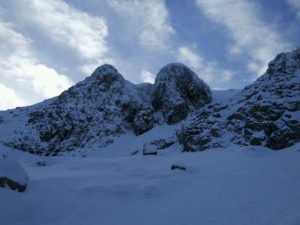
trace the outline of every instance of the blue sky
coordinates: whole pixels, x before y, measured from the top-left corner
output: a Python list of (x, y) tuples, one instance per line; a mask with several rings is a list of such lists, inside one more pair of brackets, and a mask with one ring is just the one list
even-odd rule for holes
[(4, 109), (32, 104), (57, 95), (72, 85), (88, 76), (98, 66), (105, 63), (113, 64), (125, 78), (134, 83), (153, 82), (155, 75), (161, 67), (170, 62), (182, 62), (190, 67), (213, 89), (241, 88), (252, 82), (265, 71), (268, 62), (280, 52), (290, 51), (300, 45), (300, 0), (187, 0), (86, 0), (12, 0), (0, 2), (0, 109)]

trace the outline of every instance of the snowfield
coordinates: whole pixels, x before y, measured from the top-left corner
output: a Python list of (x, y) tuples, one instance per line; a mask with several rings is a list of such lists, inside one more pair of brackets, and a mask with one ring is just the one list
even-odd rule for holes
[[(181, 153), (176, 145), (160, 152), (155, 156), (150, 156), (123, 154), (125, 147), (110, 151), (112, 155), (105, 151), (96, 152), (84, 158), (67, 156), (61, 157), (50, 157), (44, 158), (16, 151), (9, 151), (3, 147), (2, 152), (10, 158), (19, 160), (29, 175), (29, 182), (26, 192), (22, 193), (15, 192), (8, 189), (0, 188), (0, 212), (1, 224), (6, 225), (85, 225), (142, 225), (164, 224), (181, 225), (213, 224), (236, 225), (254, 225), (266, 224), (279, 225), (300, 224), (300, 144), (286, 150), (274, 151), (262, 148), (233, 146), (226, 149), (217, 149), (194, 153)], [(186, 166), (186, 171), (169, 169), (175, 163)], [(46, 160), (46, 166), (38, 167), (35, 162)]]

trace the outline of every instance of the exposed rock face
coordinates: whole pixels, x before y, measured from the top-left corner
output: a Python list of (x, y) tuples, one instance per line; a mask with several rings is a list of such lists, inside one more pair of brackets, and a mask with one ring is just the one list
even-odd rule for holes
[(168, 64), (159, 71), (154, 85), (148, 84), (135, 85), (125, 80), (122, 76), (113, 66), (105, 65), (97, 68), (92, 75), (69, 89), (57, 97), (33, 106), (0, 112), (0, 142), (11, 147), (36, 154), (53, 155), (80, 148), (94, 148), (99, 149), (112, 143), (114, 139), (128, 132), (133, 132), (138, 136), (158, 125), (182, 122), (182, 127), (171, 134), (171, 139), (164, 138), (148, 143), (141, 143), (146, 149), (155, 150), (167, 149), (178, 141), (182, 146), (183, 151), (201, 151), (206, 149), (226, 146), (233, 143), (241, 145), (261, 145), (276, 150), (290, 146), (300, 141), (300, 49), (289, 53), (281, 53), (270, 63), (267, 72), (253, 83), (235, 95), (230, 101), (217, 103), (213, 101), (210, 89), (194, 72), (182, 64)]
[(267, 72), (251, 85), (248, 86), (235, 96), (232, 99), (227, 105), (211, 104), (196, 112), (183, 124), (183, 128), (177, 134), (184, 151), (197, 151), (217, 147), (221, 147), (233, 142), (242, 145), (261, 145), (275, 150), (284, 148), (292, 145), (300, 141), (300, 50), (296, 50), (290, 53), (280, 53), (274, 60), (270, 62)]
[(161, 110), (168, 123), (177, 123), (186, 117), (189, 111), (202, 106), (211, 100), (210, 89), (188, 68), (181, 64), (170, 64), (163, 68), (158, 75), (157, 81), (154, 87), (150, 84), (135, 85), (125, 80), (119, 72), (112, 65), (104, 65), (97, 68), (89, 77), (70, 88), (57, 97), (31, 107), (26, 107), (4, 112), (5, 123), (10, 124), (7, 129), (0, 124), (0, 130), (5, 128), (5, 133), (0, 131), (0, 141), (8, 146), (32, 153), (46, 155), (56, 155), (62, 152), (85, 147), (101, 148), (112, 143), (113, 139), (129, 131), (133, 131), (137, 135), (141, 135), (155, 126), (156, 120), (154, 116), (155, 112)]
[(125, 80), (118, 72), (115, 68), (109, 65), (103, 65), (95, 70), (92, 75), (55, 98), (38, 107), (21, 109), (27, 111), (29, 121), (25, 122), (27, 127), (16, 130), (17, 135), (10, 139), (6, 140), (6, 144), (21, 150), (39, 154), (55, 155), (62, 151), (70, 151), (76, 148), (86, 147), (94, 145), (99, 148), (112, 143), (113, 138), (122, 134), (129, 129), (133, 129), (136, 134), (141, 134), (152, 128), (154, 122), (151, 114), (153, 109), (149, 102), (149, 96), (146, 100), (146, 94), (142, 93), (143, 89)]
[(196, 109), (210, 102), (211, 102), (211, 93), (209, 88), (194, 72), (184, 65), (179, 63), (172, 63), (174, 64), (169, 64), (162, 68), (157, 75), (153, 89), (152, 99), (152, 103), (155, 110), (161, 110), (165, 119), (168, 124), (173, 124), (178, 122), (182, 120), (187, 116), (189, 111)]
[(235, 106), (238, 107), (236, 111), (228, 117), (228, 127), (236, 133), (235, 142), (243, 144), (259, 145), (263, 145), (275, 150), (290, 146), (300, 140), (300, 51), (299, 49), (289, 53), (282, 53), (276, 56), (274, 60), (270, 62), (267, 72), (254, 83), (243, 90), (238, 96)]
[(201, 151), (211, 148), (221, 147), (226, 145), (226, 138), (224, 141), (224, 135), (226, 132), (226, 125), (224, 122), (224, 116), (221, 114), (227, 109), (228, 105), (213, 104), (209, 104), (209, 105), (197, 111), (190, 116), (182, 125), (181, 129), (177, 133), (177, 135), (179, 142), (182, 146), (184, 151), (188, 152)]

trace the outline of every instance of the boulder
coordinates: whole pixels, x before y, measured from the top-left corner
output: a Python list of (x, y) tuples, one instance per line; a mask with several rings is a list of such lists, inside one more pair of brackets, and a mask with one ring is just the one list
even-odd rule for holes
[(144, 145), (143, 148), (143, 155), (157, 155), (158, 153), (157, 149), (155, 145)]
[(16, 191), (20, 192), (24, 192), (25, 191), (27, 187), (28, 177), (25, 171), (21, 165), (16, 161), (9, 159), (0, 159), (0, 187), (5, 188), (9, 188)]
[(177, 164), (173, 164), (171, 167), (171, 170), (179, 169), (180, 170), (184, 170), (185, 172), (186, 168), (186, 167), (182, 165)]

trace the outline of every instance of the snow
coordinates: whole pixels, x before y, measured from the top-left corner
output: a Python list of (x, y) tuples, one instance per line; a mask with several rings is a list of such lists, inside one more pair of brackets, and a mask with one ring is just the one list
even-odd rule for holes
[[(4, 189), (0, 189), (0, 199), (6, 204), (0, 204), (0, 213), (1, 223), (8, 225), (18, 224), (29, 225), (69, 224), (76, 225), (88, 224), (123, 225), (184, 224), (188, 225), (199, 224), (237, 224), (250, 225), (269, 224), (276, 225), (297, 224), (300, 220), (300, 150), (300, 144), (292, 148), (276, 152), (263, 148), (246, 147), (242, 148), (234, 146), (226, 149), (218, 149), (194, 153), (184, 153), (177, 151), (166, 150), (167, 154), (162, 154), (154, 156), (144, 156), (140, 154), (132, 156), (113, 156), (109, 157), (99, 154), (84, 158), (73, 157), (48, 157), (46, 167), (39, 167), (35, 166), (36, 156), (24, 154), (23, 163), (29, 175), (30, 185), (25, 193), (20, 194)], [(187, 166), (187, 171), (171, 170), (172, 164), (179, 164)], [(7, 157), (16, 158), (13, 151)], [(19, 161), (23, 158), (18, 155)]]
[[(238, 140), (233, 143), (232, 138), (238, 136), (234, 128), (244, 128), (244, 122), (233, 118), (232, 127), (227, 127), (228, 117), (244, 108), (246, 116), (254, 104), (270, 106), (274, 103), (284, 103), (285, 113), (275, 121), (280, 129), (284, 129), (285, 118), (281, 121), (284, 115), (288, 118), (299, 120), (299, 111), (293, 104), (299, 102), (300, 62), (295, 59), (288, 64), (288, 73), (277, 73), (283, 61), (278, 59), (273, 62), (270, 70), (253, 84), (242, 90), (212, 91), (212, 102), (198, 111), (189, 111), (190, 115), (184, 120), (173, 125), (167, 125), (163, 120), (163, 110), (153, 112), (154, 128), (138, 136), (133, 132), (131, 120), (126, 117), (134, 113), (134, 109), (139, 108), (143, 118), (145, 112), (152, 111), (150, 102), (153, 85), (135, 85), (125, 80), (112, 66), (106, 65), (100, 67), (88, 78), (57, 97), (36, 105), (2, 112), (0, 116), (0, 157), (6, 158), (0, 161), (0, 176), (9, 176), (22, 183), (27, 178), (17, 161), (24, 167), (28, 174), (30, 183), (25, 193), (19, 193), (6, 189), (0, 189), (0, 199), (5, 204), (0, 204), (0, 224), (11, 225), (19, 224), (30, 225), (97, 224), (114, 225), (167, 224), (178, 225), (211, 224), (250, 225), (270, 224), (275, 225), (300, 224), (300, 141), (295, 138), (293, 146), (277, 152), (263, 147), (240, 147)], [(183, 153), (177, 134), (190, 128), (191, 140), (209, 141), (206, 152)], [(14, 144), (29, 144), (22, 149), (37, 153), (41, 149), (48, 151), (50, 146), (57, 150), (64, 150), (57, 157), (34, 155), (9, 148)], [(170, 89), (170, 103), (177, 102), (175, 80), (171, 79), (171, 83), (166, 83)], [(178, 76), (182, 73), (184, 66), (180, 64), (171, 64)], [(168, 64), (157, 79), (162, 82), (169, 77), (163, 71), (170, 69)], [(157, 155), (143, 155), (143, 149), (154, 150), (156, 147)], [(253, 133), (252, 137), (260, 138), (266, 134), (262, 129)], [(47, 137), (61, 130), (56, 127), (63, 128), (61, 134), (47, 142)], [(187, 170), (171, 170), (172, 165), (183, 165)], [(71, 137), (60, 143), (60, 138), (66, 138), (65, 131)], [(41, 131), (48, 133), (41, 142)], [(45, 162), (45, 166), (38, 166), (36, 162)], [(192, 72), (191, 81), (195, 80), (196, 75)], [(203, 149), (192, 142), (197, 150)], [(160, 142), (166, 147), (158, 148)], [(130, 107), (124, 113), (124, 106)], [(254, 118), (250, 112), (249, 119)], [(289, 58), (293, 55), (281, 56)]]
[(9, 159), (0, 159), (0, 177), (4, 177), (8, 178), (13, 181), (19, 183), (17, 184), (23, 185), (27, 184), (27, 175), (25, 171), (22, 167), (17, 161)]

